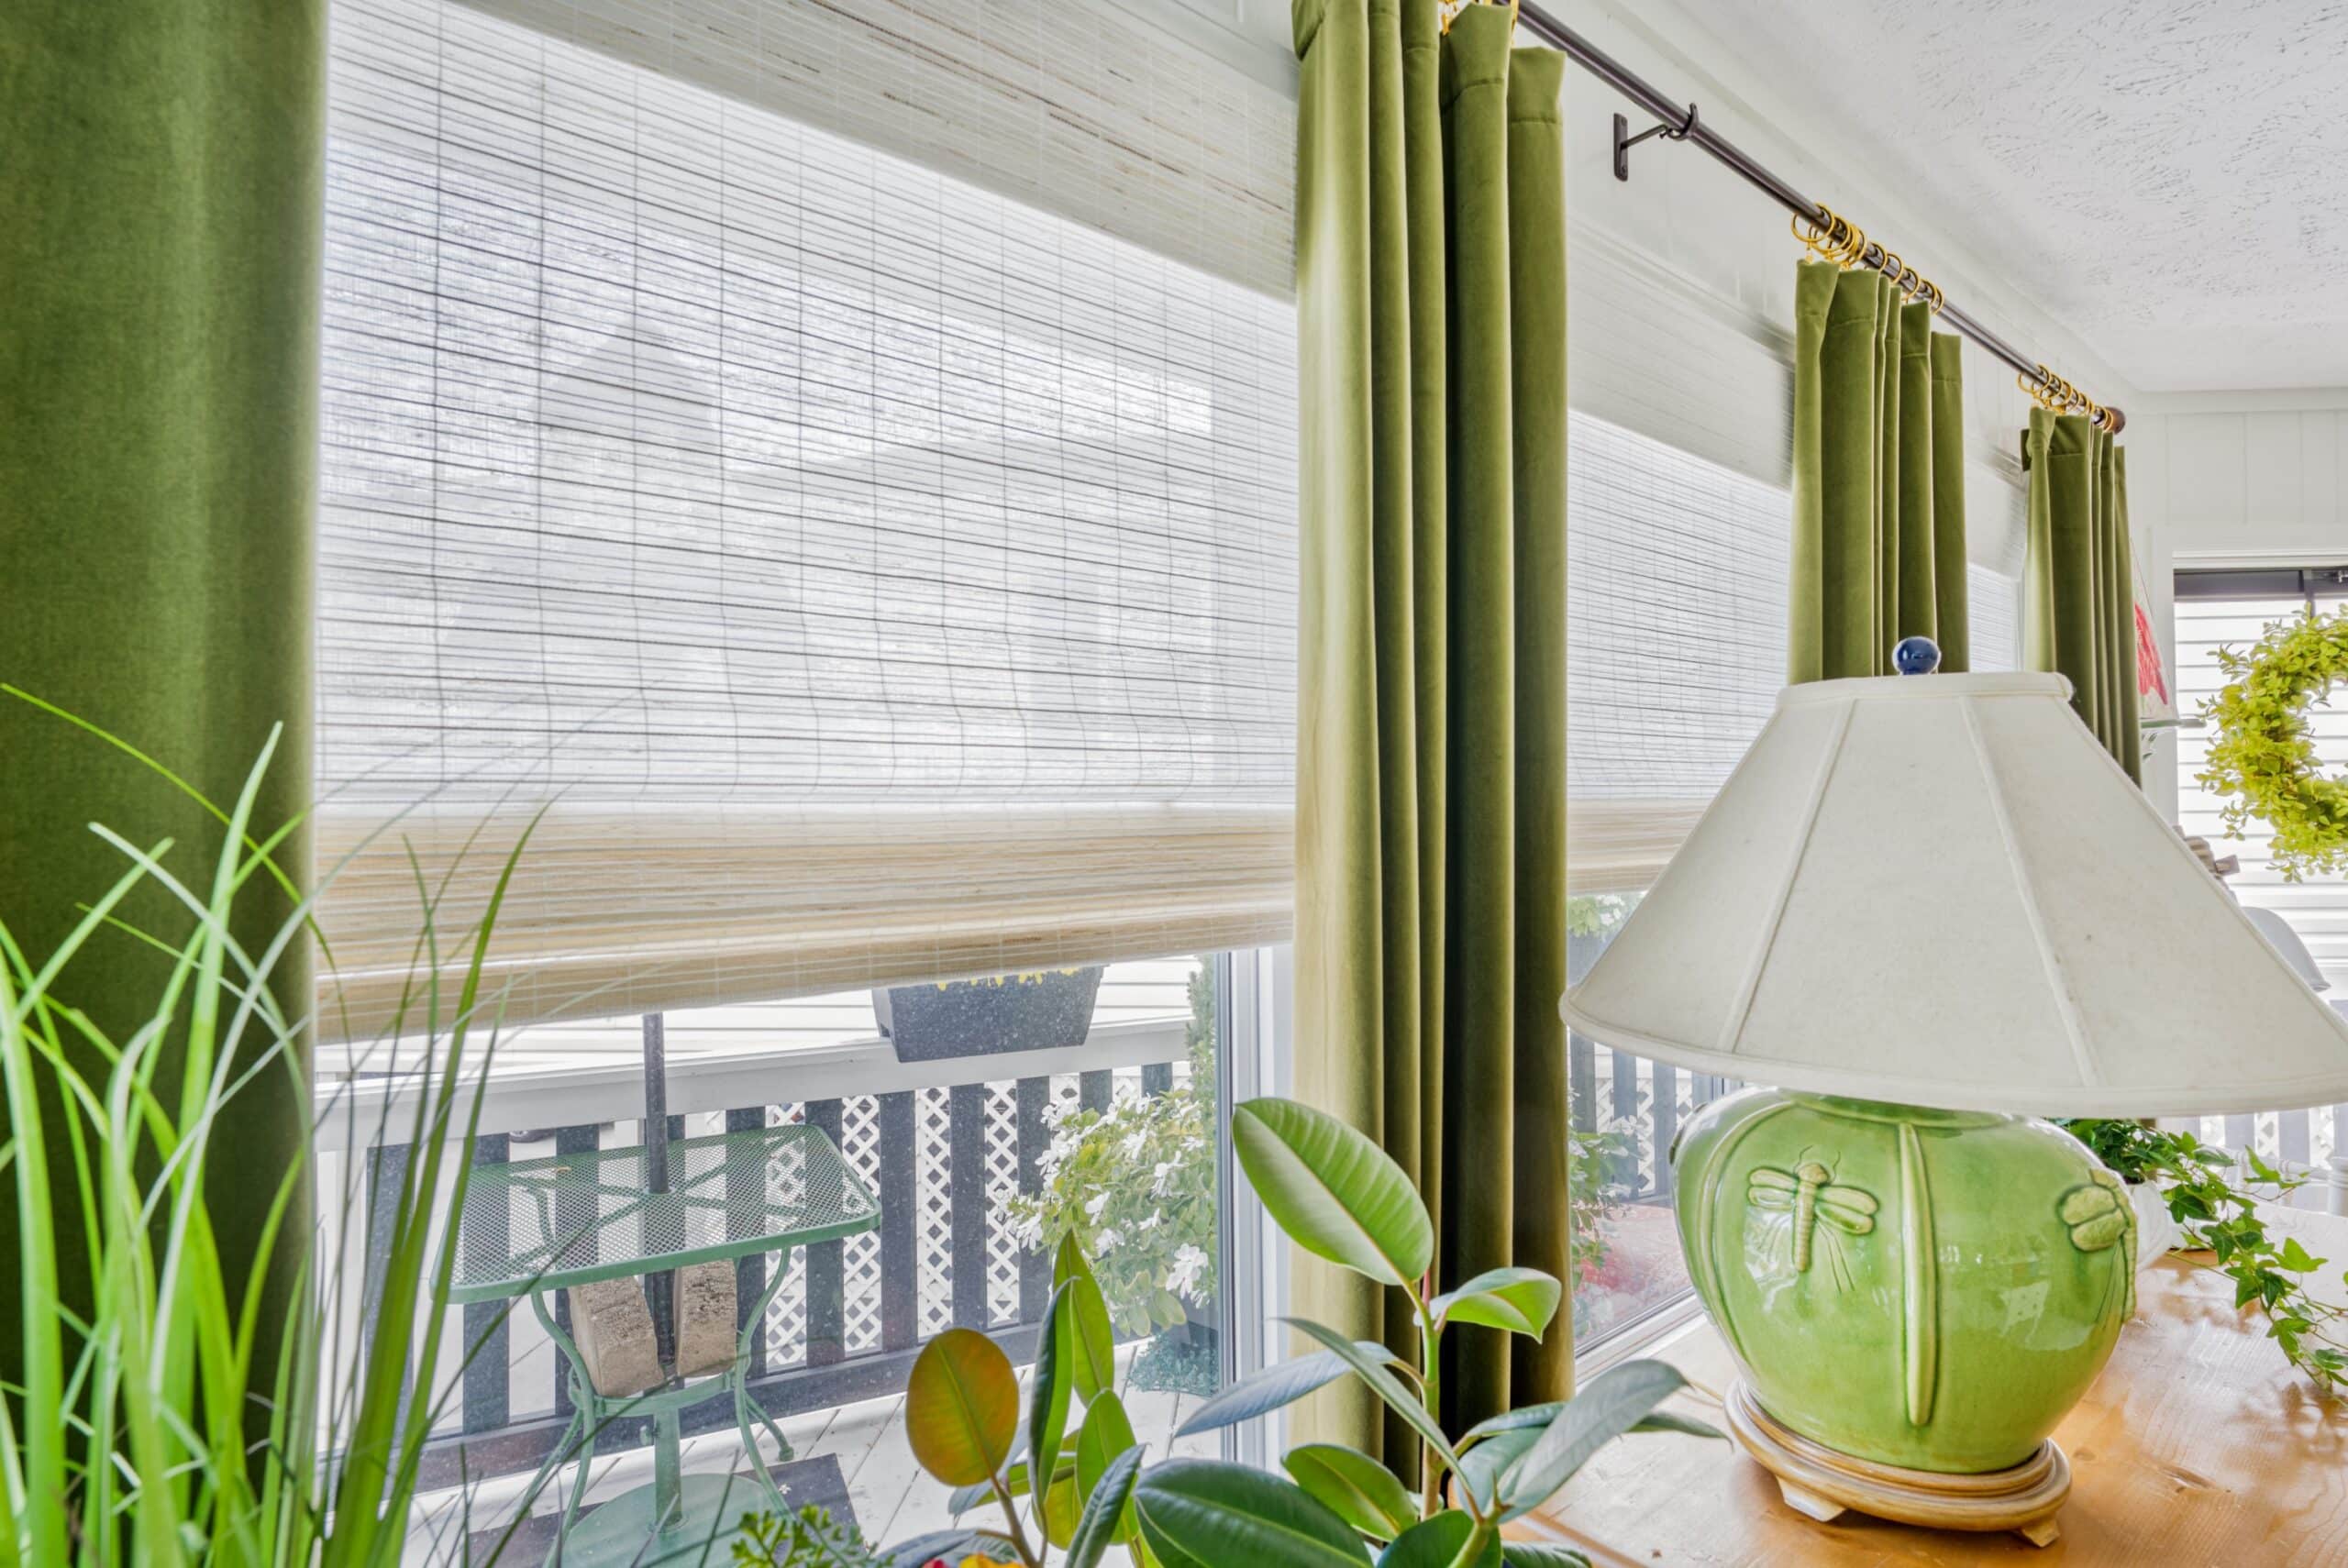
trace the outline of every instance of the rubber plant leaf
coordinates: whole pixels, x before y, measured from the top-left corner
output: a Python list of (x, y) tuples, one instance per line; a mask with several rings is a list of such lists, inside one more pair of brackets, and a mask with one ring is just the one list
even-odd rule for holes
[(1568, 1402), (1527, 1450), (1498, 1479), (1498, 1497), (1505, 1518), (1515, 1518), (1545, 1502), (1600, 1446), (1630, 1430), (1686, 1382), (1678, 1369), (1655, 1360), (1637, 1360), (1611, 1368)]
[(917, 1358), (908, 1381), (905, 1401), (907, 1438), (915, 1458), (926, 1472), (950, 1486), (973, 1485), (999, 1475), (1010, 1455), (1020, 1419), (1018, 1381), (1006, 1355), (991, 1339), (971, 1330), (954, 1327), (931, 1341)]
[(1031, 1473), (1048, 1475), (1056, 1466), (1067, 1428), (1074, 1381), (1075, 1341), (1076, 1331), (1070, 1301), (1072, 1286), (1065, 1283), (1053, 1292), (1038, 1341), (1027, 1410), (1028, 1463)]
[(1282, 1458), (1283, 1466), (1301, 1487), (1335, 1511), (1363, 1534), (1381, 1542), (1390, 1540), (1418, 1521), (1420, 1507), (1401, 1480), (1373, 1456), (1343, 1444), (1308, 1443), (1290, 1448)]
[(1564, 1291), (1557, 1278), (1544, 1272), (1527, 1268), (1501, 1267), (1479, 1275), (1456, 1289), (1435, 1297), (1429, 1305), (1441, 1327), (1455, 1323), (1473, 1323), (1537, 1339), (1545, 1333), (1558, 1308)]
[(1343, 1518), (1291, 1482), (1248, 1466), (1220, 1461), (1180, 1459), (1147, 1470), (1135, 1491), (1133, 1504), (1146, 1545), (1165, 1568), (1364, 1568), (1369, 1557), (1357, 1534)]
[(1432, 1259), (1434, 1235), (1428, 1213), (1404, 1171), (1372, 1141), (1335, 1117), (1292, 1101), (1266, 1097), (1238, 1106), (1231, 1122), (1235, 1149), (1255, 1191), (1288, 1236), (1306, 1251), (1391, 1286), (1411, 1286), (1426, 1274)]
[(1066, 1568), (1094, 1568), (1109, 1547), (1123, 1540), (1129, 1502), (1138, 1481), (1146, 1450), (1136, 1444), (1124, 1449), (1113, 1458), (1090, 1491), (1067, 1552)]
[(1434, 1514), (1393, 1540), (1377, 1560), (1377, 1568), (1501, 1568), (1501, 1544), (1496, 1535), (1486, 1538), (1481, 1547), (1463, 1562), (1462, 1556), (1476, 1535), (1474, 1519), (1468, 1513), (1454, 1509)]
[[(1319, 1352), (1275, 1364), (1247, 1375), (1200, 1405), (1177, 1430), (1177, 1437), (1187, 1437), (1243, 1422), (1284, 1406), (1348, 1375), (1349, 1364), (1330, 1352)], [(1368, 1357), (1390, 1357), (1387, 1348), (1377, 1342), (1358, 1341), (1355, 1347)]]

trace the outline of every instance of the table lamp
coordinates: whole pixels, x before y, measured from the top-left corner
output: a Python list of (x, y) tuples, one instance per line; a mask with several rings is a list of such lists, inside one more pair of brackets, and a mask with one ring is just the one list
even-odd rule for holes
[(1678, 1221), (1690, 1278), (1744, 1375), (1727, 1397), (1730, 1427), (1797, 1509), (1822, 1520), (1847, 1509), (1944, 1529), (2014, 1529), (2043, 1546), (2071, 1481), (2050, 1431), (2101, 1370), (2133, 1305), (2135, 1220), (2120, 1179), (2044, 1117), (2247, 1113), (2348, 1099), (2348, 1025), (2301, 980), (2072, 712), (2066, 679), (2053, 674), (1933, 674), (1938, 651), (1912, 638), (1897, 650), (1901, 675), (1794, 686), (1674, 859), (1561, 1010), (1574, 1031), (1664, 1063), (1762, 1086), (1711, 1103), (1683, 1126), (1675, 1146)]

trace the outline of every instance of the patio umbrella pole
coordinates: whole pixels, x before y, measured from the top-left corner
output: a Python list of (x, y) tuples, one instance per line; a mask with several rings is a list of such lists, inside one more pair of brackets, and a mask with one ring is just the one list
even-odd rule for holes
[[(643, 1134), (648, 1190), (654, 1194), (670, 1191), (669, 1152), (670, 1140), (665, 1086), (665, 1034), (663, 1015), (656, 1012), (642, 1016), (645, 1092), (645, 1118)], [(646, 1275), (645, 1287), (656, 1340), (656, 1353), (664, 1374), (673, 1375), (676, 1352), (674, 1315), (675, 1275), (673, 1269)]]

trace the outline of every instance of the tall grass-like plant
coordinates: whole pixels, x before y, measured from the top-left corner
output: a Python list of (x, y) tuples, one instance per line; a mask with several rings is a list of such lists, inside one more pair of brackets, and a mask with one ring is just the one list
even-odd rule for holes
[[(417, 1152), (397, 1189), (379, 1193), (389, 1237), (373, 1342), (346, 1365), (327, 1351), (342, 1286), (338, 1276), (321, 1289), (306, 1237), (285, 1223), (312, 1172), (305, 1163), (278, 1175), (249, 1272), (234, 1276), (211, 1226), (217, 1171), (238, 1158), (219, 1138), (224, 1111), (267, 1074), (302, 1074), (296, 1050), (310, 1020), (288, 1015), (269, 981), (310, 926), (305, 900), (259, 952), (239, 944), (230, 917), (257, 877), (294, 887), (274, 858), (299, 822), (260, 833), (250, 817), (277, 740), (273, 735), (231, 808), (203, 801), (223, 825), (223, 850), (209, 886), (189, 887), (168, 866), (169, 840), (144, 848), (105, 826), (92, 829), (123, 855), (124, 871), (51, 954), (30, 954), (0, 927), (0, 1080), (8, 1119), (0, 1161), (13, 1185), (18, 1232), (13, 1286), (21, 1296), (20, 1382), (0, 1397), (0, 1566), (32, 1568), (380, 1568), (399, 1562), (441, 1378), (442, 1331), (456, 1257), (454, 1227), (434, 1241), (432, 1198), (445, 1177), (460, 1207), (474, 1142), (480, 1095), (460, 1093), (461, 1067), (485, 1062), (495, 1007), (482, 992), (482, 960), (521, 846), (516, 844), (480, 924), (461, 936), (471, 963), (455, 997), (428, 977), (409, 997), (392, 1032), (426, 1040), (407, 1143)], [(144, 941), (170, 955), (169, 977), (127, 1036), (109, 1035), (59, 989), (74, 955), (101, 936)], [(258, 1364), (270, 1261), (283, 1248), (301, 1248), (300, 1287), (270, 1364)], [(184, 935), (144, 932), (119, 916), (124, 900), (142, 885), (161, 888), (193, 922)], [(419, 880), (419, 951), (439, 973), (434, 889)], [(354, 1223), (362, 1200), (349, 1180), (328, 1223)], [(193, 787), (118, 740), (101, 735), (200, 801)], [(63, 1258), (87, 1259), (87, 1291), (61, 1276)], [(64, 1107), (61, 1140), (42, 1121), (42, 1100)], [(85, 1297), (94, 1304), (85, 1320), (70, 1304)]]

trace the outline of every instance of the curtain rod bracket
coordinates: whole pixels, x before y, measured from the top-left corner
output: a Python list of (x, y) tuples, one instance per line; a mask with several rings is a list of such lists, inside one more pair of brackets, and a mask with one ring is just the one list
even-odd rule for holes
[(1691, 102), (1682, 121), (1676, 126), (1667, 121), (1661, 122), (1634, 136), (1629, 135), (1627, 116), (1618, 113), (1613, 116), (1613, 172), (1618, 181), (1627, 182), (1630, 178), (1628, 155), (1630, 149), (1650, 138), (1660, 135), (1674, 140), (1686, 140), (1699, 124), (1699, 107)]

